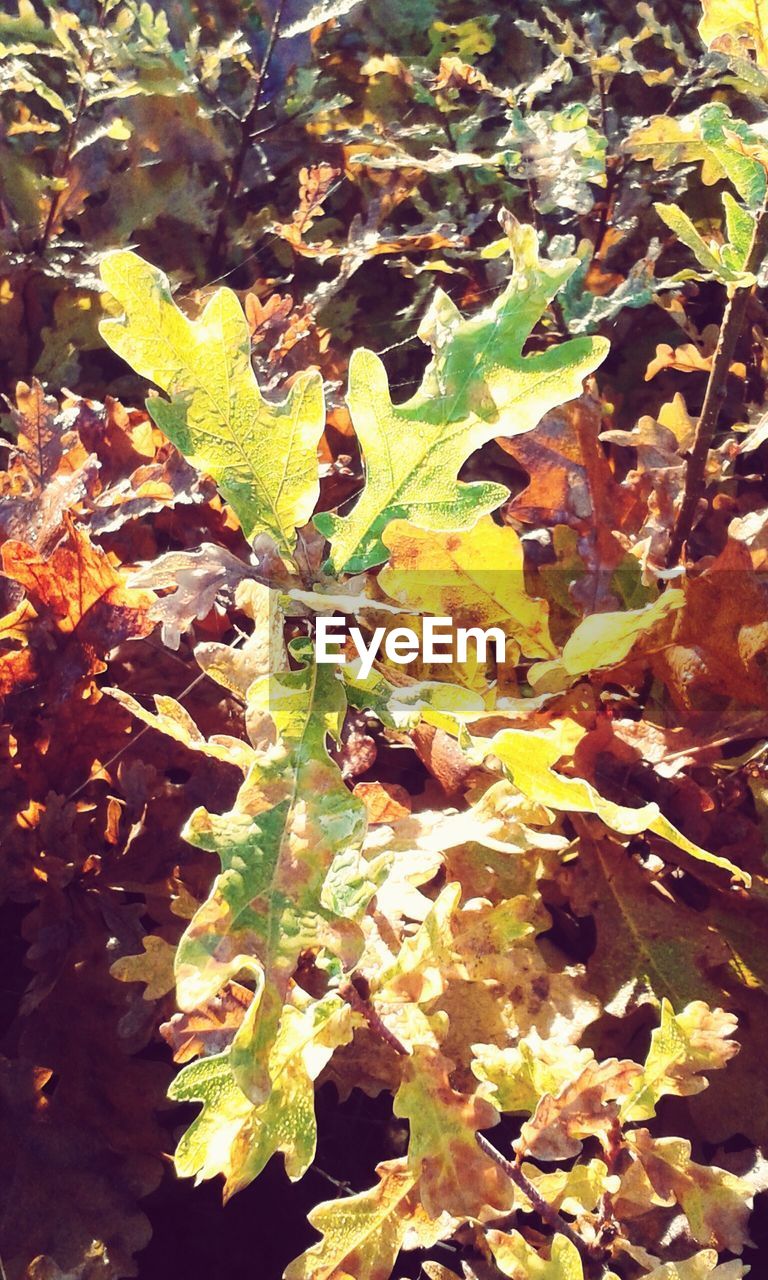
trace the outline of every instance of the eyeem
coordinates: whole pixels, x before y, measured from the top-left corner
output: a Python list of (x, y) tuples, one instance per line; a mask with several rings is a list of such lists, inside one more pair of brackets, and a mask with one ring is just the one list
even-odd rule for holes
[(419, 658), (428, 663), (466, 662), (469, 643), (473, 642), (476, 648), (478, 661), (485, 662), (489, 645), (494, 645), (497, 664), (504, 661), (506, 639), (502, 628), (455, 627), (450, 617), (423, 617), (421, 636), (409, 627), (401, 626), (388, 630), (382, 626), (375, 628), (367, 644), (360, 629), (356, 625), (347, 629), (345, 621), (337, 617), (319, 616), (316, 621), (316, 661), (323, 664), (347, 662), (347, 656), (339, 649), (349, 635), (360, 661), (360, 675), (363, 679), (368, 676), (383, 644), (384, 655), (391, 662), (406, 664)]

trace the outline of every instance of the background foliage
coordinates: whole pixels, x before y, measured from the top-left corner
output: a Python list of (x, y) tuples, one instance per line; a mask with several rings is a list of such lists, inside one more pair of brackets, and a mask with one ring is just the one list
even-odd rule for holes
[[(759, 273), (765, 234), (768, 15), (762, 0), (585, 5), (419, 0), (68, 4), (24, 0), (1, 14), (0, 355), (6, 392), (0, 693), (3, 698), (3, 1182), (0, 1191), (0, 1257), (8, 1280), (174, 1274), (370, 1280), (414, 1276), (733, 1280), (761, 1266), (766, 1129), (766, 597), (766, 317)], [(377, 668), (369, 681), (312, 664), (311, 617), (330, 608), (382, 626), (410, 610), (441, 614), (457, 581), (468, 620), (504, 626), (516, 659), (498, 670)]]

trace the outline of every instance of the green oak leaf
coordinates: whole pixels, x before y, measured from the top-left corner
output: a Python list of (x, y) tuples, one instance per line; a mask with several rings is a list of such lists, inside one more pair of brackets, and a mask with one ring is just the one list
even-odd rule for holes
[[(355, 916), (363, 912), (376, 887), (375, 876), (358, 885), (362, 872), (355, 859), (338, 859), (343, 852), (360, 848), (366, 829), (365, 806), (345, 788), (339, 769), (327, 752), (326, 737), (338, 738), (346, 706), (343, 690), (332, 667), (314, 665), (311, 645), (306, 642), (293, 650), (306, 662), (298, 669), (256, 679), (247, 694), (248, 713), (269, 713), (277, 728), (278, 744), (264, 751), (253, 765), (230, 812), (217, 816), (200, 807), (191, 816), (183, 833), (188, 842), (219, 855), (222, 869), (180, 941), (176, 960), (177, 998), (181, 1010), (190, 1011), (215, 996), (229, 979), (246, 972), (254, 978), (255, 994), (231, 1047), (231, 1067), (238, 1085), (254, 1103), (262, 1102), (270, 1092), (270, 1055), (296, 967), (303, 952), (328, 956), (330, 961), (347, 969), (358, 959), (363, 937), (355, 921), (334, 908), (353, 902)], [(339, 882), (346, 864), (355, 882), (347, 892)]]
[(654, 208), (658, 215), (677, 236), (680, 241), (689, 248), (701, 266), (725, 284), (740, 287), (750, 286), (755, 277), (743, 269), (749, 250), (754, 221), (748, 211), (737, 206), (732, 197), (728, 197), (730, 203), (725, 205), (728, 231), (734, 234), (735, 242), (720, 246), (713, 241), (708, 243), (699, 233), (690, 217), (676, 204), (655, 203)]
[(591, 1050), (557, 1042), (554, 1050), (536, 1034), (519, 1039), (518, 1045), (501, 1047), (491, 1044), (476, 1044), (472, 1046), (473, 1059), (470, 1068), (479, 1081), (491, 1087), (486, 1094), (501, 1112), (533, 1114), (542, 1096), (549, 1093), (555, 1096), (564, 1085), (573, 1080), (593, 1057)]
[(267, 531), (284, 554), (295, 546), (296, 528), (308, 522), (319, 494), (317, 447), (325, 422), (322, 380), (317, 370), (299, 374), (284, 401), (272, 402), (262, 397), (251, 363), (249, 329), (236, 294), (224, 287), (215, 291), (197, 320), (189, 320), (174, 303), (166, 275), (130, 251), (109, 252), (100, 266), (104, 285), (125, 311), (121, 317), (102, 320), (99, 331), (107, 344), (139, 373), (165, 391), (170, 398), (151, 397), (146, 406), (158, 426), (193, 464), (212, 476), (237, 515), (247, 538)]
[(737, 272), (744, 272), (751, 248), (756, 226), (756, 218), (748, 209), (736, 201), (728, 192), (724, 192), (722, 197), (725, 214), (725, 220), (728, 243), (722, 246), (720, 250), (721, 258), (726, 267)]
[(459, 1217), (476, 1217), (486, 1205), (507, 1209), (511, 1199), (512, 1188), (505, 1174), (479, 1147), (476, 1140), (477, 1131), (494, 1127), (499, 1118), (498, 1110), (477, 1090), (467, 1094), (454, 1088), (450, 1078), (455, 1065), (438, 1050), (426, 1045), (415, 1045), (403, 1068), (403, 1079), (393, 1101), (394, 1114), (409, 1122), (408, 1164), (419, 1175), (421, 1201), (428, 1215), (435, 1219), (444, 1211)]
[(707, 103), (699, 112), (699, 124), (702, 139), (716, 163), (720, 165), (749, 209), (757, 211), (766, 197), (766, 170), (759, 157), (748, 153), (750, 144), (763, 142), (761, 138), (757, 138), (746, 122), (734, 117), (723, 103)]
[(747, 208), (756, 212), (760, 208), (766, 192), (766, 169), (760, 158), (765, 145), (762, 136), (745, 121), (734, 116), (723, 102), (709, 102), (696, 111), (684, 116), (657, 115), (641, 126), (632, 130), (627, 140), (627, 148), (637, 160), (650, 160), (657, 171), (683, 164), (702, 163), (701, 177), (705, 186), (710, 186), (727, 177), (731, 181)]
[(308, 1221), (314, 1229), (322, 1234), (322, 1238), (292, 1262), (284, 1272), (284, 1280), (329, 1280), (333, 1277), (354, 1276), (356, 1280), (383, 1280), (390, 1275), (405, 1236), (409, 1229), (420, 1245), (428, 1247), (440, 1238), (440, 1224), (428, 1224), (419, 1209), (417, 1176), (403, 1159), (385, 1162), (376, 1167), (380, 1180), (374, 1187), (349, 1197), (343, 1196), (316, 1206), (308, 1215)]
[(713, 1009), (702, 1000), (692, 1001), (677, 1016), (667, 998), (661, 1001), (660, 1024), (651, 1034), (651, 1043), (642, 1074), (629, 1098), (622, 1103), (621, 1117), (624, 1122), (644, 1121), (654, 1117), (658, 1101), (666, 1095), (687, 1096), (697, 1094), (707, 1087), (708, 1081), (703, 1071), (721, 1069), (738, 1052), (739, 1044), (731, 1038), (737, 1029), (737, 1018), (719, 1008)]
[(322, 513), (314, 517), (317, 528), (331, 540), (330, 564), (334, 571), (360, 572), (386, 560), (389, 553), (380, 536), (392, 519), (407, 518), (421, 528), (439, 531), (467, 530), (506, 499), (506, 487), (489, 482), (459, 483), (457, 474), (470, 455), (484, 443), (497, 436), (513, 436), (533, 429), (546, 412), (580, 394), (583, 379), (601, 363), (608, 351), (607, 339), (582, 337), (550, 346), (544, 351), (523, 355), (523, 347), (547, 306), (578, 266), (578, 259), (539, 260), (535, 228), (507, 220), (514, 270), (505, 289), (489, 307), (467, 320), (444, 292), (439, 291), (418, 335), (433, 349), (433, 358), (415, 395), (402, 405), (392, 404), (385, 367), (374, 351), (358, 348), (350, 362), (348, 404), (365, 459), (365, 488), (349, 515)]
[(242, 1092), (233, 1074), (230, 1050), (201, 1059), (185, 1067), (175, 1079), (168, 1094), (174, 1101), (203, 1102), (203, 1109), (180, 1140), (174, 1157), (177, 1174), (205, 1179), (221, 1173), (225, 1176), (225, 1199), (255, 1180), (275, 1152), (284, 1152), (287, 1175), (294, 1181), (302, 1177), (315, 1157), (316, 1129), (314, 1106), (314, 1082), (337, 1046), (348, 1042), (352, 1035), (350, 1007), (333, 994), (302, 1009), (286, 1005), (268, 1061), (273, 1086), (267, 1099), (257, 1106)]

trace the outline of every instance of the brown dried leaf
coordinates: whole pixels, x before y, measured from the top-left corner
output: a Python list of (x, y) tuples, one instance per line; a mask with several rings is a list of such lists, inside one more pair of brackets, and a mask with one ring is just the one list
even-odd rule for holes
[(531, 1119), (523, 1125), (515, 1147), (538, 1160), (565, 1160), (579, 1154), (584, 1139), (595, 1135), (607, 1148), (610, 1135), (618, 1120), (620, 1102), (631, 1094), (636, 1083), (642, 1078), (643, 1070), (637, 1063), (627, 1060), (610, 1059), (602, 1062), (588, 1062), (574, 1080), (566, 1084), (556, 1095), (546, 1094), (541, 1098)]
[(41, 621), (59, 637), (58, 650), (52, 660), (59, 683), (58, 697), (64, 696), (81, 677), (105, 670), (104, 656), (123, 641), (148, 635), (153, 626), (149, 614), (152, 598), (145, 592), (126, 588), (124, 579), (105, 554), (92, 544), (87, 534), (69, 521), (67, 537), (46, 560), (31, 546), (15, 541), (8, 541), (1, 551), (5, 575), (23, 586)]

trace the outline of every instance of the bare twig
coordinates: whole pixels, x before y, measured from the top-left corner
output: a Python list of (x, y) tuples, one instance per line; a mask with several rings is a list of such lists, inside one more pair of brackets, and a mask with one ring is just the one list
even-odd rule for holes
[(321, 1177), (335, 1187), (341, 1195), (350, 1197), (355, 1195), (356, 1193), (349, 1182), (337, 1179), (315, 1163), (310, 1166), (310, 1171)]
[(278, 0), (264, 55), (257, 73), (254, 92), (250, 107), (241, 124), (241, 138), (239, 148), (234, 160), (213, 236), (212, 248), (214, 260), (220, 262), (223, 258), (223, 251), (226, 233), (226, 223), (230, 207), (237, 194), (241, 179), (245, 160), (253, 140), (253, 131), (261, 101), (263, 89), (275, 45), (278, 38), (286, 0)]
[[(725, 395), (727, 379), (737, 342), (742, 329), (751, 291), (750, 287), (735, 288), (726, 307), (694, 439), (687, 465), (683, 500), (671, 541), (667, 561), (669, 567), (675, 565), (691, 532), (698, 504), (704, 492), (706, 463)], [(758, 270), (768, 249), (768, 200), (757, 215), (753, 237), (744, 270), (753, 273)]]
[(603, 1250), (584, 1240), (540, 1194), (523, 1172), (518, 1163), (514, 1163), (505, 1158), (481, 1133), (475, 1133), (477, 1143), (486, 1155), (494, 1161), (526, 1197), (541, 1220), (555, 1232), (565, 1236), (577, 1249), (582, 1257), (589, 1262), (604, 1263)]
[[(152, 726), (146, 725), (129, 737), (128, 741), (110, 757), (100, 765), (100, 772), (105, 772), (114, 764), (143, 737), (151, 730)], [(187, 695), (206, 678), (207, 673), (201, 672), (179, 695), (178, 702)], [(93, 775), (89, 775), (80, 785), (67, 795), (66, 799), (67, 803), (77, 796), (94, 780)]]

